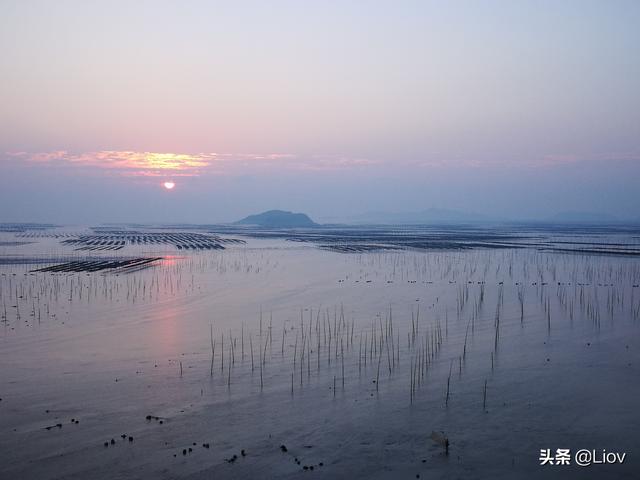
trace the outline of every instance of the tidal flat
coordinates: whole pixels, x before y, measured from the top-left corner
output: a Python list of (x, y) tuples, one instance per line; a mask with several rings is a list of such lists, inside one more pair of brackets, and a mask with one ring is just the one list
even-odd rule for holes
[[(445, 229), (344, 228), (284, 232), (208, 226), (68, 228), (49, 225), (38, 228), (5, 227), (0, 236), (0, 477), (38, 479), (190, 478), (633, 478), (640, 469), (640, 417), (637, 404), (640, 393), (640, 233), (634, 228), (560, 228), (515, 226), (496, 231), (449, 227)], [(623, 464), (540, 466), (540, 449), (559, 449), (627, 452)]]

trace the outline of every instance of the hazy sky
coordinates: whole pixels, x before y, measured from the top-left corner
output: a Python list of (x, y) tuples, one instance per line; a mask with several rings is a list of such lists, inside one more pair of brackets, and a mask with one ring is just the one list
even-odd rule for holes
[[(0, 0), (0, 221), (50, 221), (55, 222), (150, 221), (214, 222), (231, 220), (272, 207), (305, 212), (316, 218), (340, 218), (367, 211), (416, 211), (432, 207), (464, 210), (502, 217), (539, 218), (564, 210), (606, 212), (639, 219), (640, 213), (640, 1), (386, 1), (290, 1), (56, 1)], [(161, 185), (170, 179), (177, 185), (171, 192)]]

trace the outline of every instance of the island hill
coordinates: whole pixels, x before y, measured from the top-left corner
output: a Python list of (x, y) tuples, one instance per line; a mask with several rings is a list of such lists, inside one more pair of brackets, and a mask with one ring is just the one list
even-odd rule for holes
[(303, 213), (295, 213), (287, 211), (277, 210), (271, 210), (262, 213), (248, 216), (236, 222), (237, 225), (250, 225), (273, 228), (306, 228), (320, 226)]

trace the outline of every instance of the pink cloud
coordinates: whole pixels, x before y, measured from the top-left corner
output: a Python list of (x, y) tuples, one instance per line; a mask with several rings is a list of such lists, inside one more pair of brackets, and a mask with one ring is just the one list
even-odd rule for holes
[(289, 153), (198, 153), (194, 154), (123, 151), (99, 151), (76, 153), (62, 150), (58, 151), (32, 153), (24, 152), (7, 152), (7, 157), (25, 164), (34, 164), (66, 168), (72, 167), (103, 171), (129, 177), (157, 177), (170, 176), (183, 177), (213, 174), (240, 173), (250, 168), (253, 173), (257, 170), (281, 169), (290, 170), (332, 170), (361, 167), (375, 164), (376, 162), (361, 158), (352, 158), (336, 155), (315, 155), (307, 157)]

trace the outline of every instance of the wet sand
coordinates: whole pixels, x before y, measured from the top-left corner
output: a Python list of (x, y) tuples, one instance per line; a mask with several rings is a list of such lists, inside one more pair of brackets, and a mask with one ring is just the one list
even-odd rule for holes
[[(246, 244), (226, 244), (224, 250), (181, 252), (163, 245), (128, 246), (117, 253), (125, 257), (163, 257), (150, 267), (127, 273), (99, 272), (32, 272), (47, 265), (14, 262), (0, 265), (1, 300), (0, 353), (0, 476), (8, 478), (294, 478), (311, 475), (321, 478), (547, 478), (632, 478), (638, 468), (640, 416), (637, 412), (640, 311), (640, 265), (634, 257), (553, 252), (518, 248), (342, 253), (280, 238), (249, 238)], [(624, 465), (539, 466), (540, 448), (600, 449), (628, 453)], [(31, 245), (1, 247), (4, 256), (67, 258), (79, 255), (55, 238), (44, 238)], [(432, 431), (443, 431), (450, 441), (449, 453), (431, 438)], [(6, 232), (3, 242), (16, 237)]]

